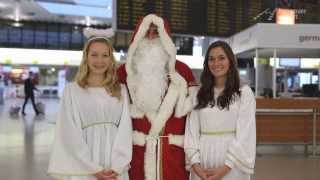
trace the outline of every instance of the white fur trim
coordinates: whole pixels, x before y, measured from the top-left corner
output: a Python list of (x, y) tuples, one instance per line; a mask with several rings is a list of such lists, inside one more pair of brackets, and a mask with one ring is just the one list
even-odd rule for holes
[(135, 145), (144, 146), (146, 142), (146, 135), (144, 133), (137, 131), (134, 130), (133, 133), (133, 144)]
[(113, 35), (114, 37), (114, 32), (112, 28), (106, 29), (101, 29), (89, 28), (85, 28), (83, 31), (84, 36), (87, 38), (96, 37), (100, 37), (105, 38), (107, 39), (112, 37)]
[[(149, 136), (158, 136), (158, 135), (164, 126), (166, 122), (173, 112), (174, 107), (176, 103), (178, 95), (177, 87), (173, 84), (171, 84), (165, 97), (162, 104), (161, 105), (158, 113), (156, 118), (153, 120), (151, 120), (151, 128), (149, 132)], [(155, 153), (150, 153), (151, 149), (155, 149), (156, 145), (150, 144), (148, 146), (149, 141), (147, 141), (147, 144), (145, 154), (145, 162), (144, 166), (145, 174), (145, 179), (148, 180), (156, 180), (157, 178), (157, 160), (157, 154)]]
[(184, 135), (177, 135), (169, 134), (169, 138), (168, 141), (169, 139), (169, 144), (178, 146), (182, 148), (184, 148)]
[(194, 98), (195, 98), (198, 87), (197, 86), (193, 86), (188, 88), (188, 95), (184, 95), (187, 93), (183, 92), (179, 94), (181, 95), (179, 96), (177, 105), (175, 111), (175, 116), (177, 117), (181, 117), (186, 115), (191, 111), (194, 106)]
[(143, 112), (142, 112), (138, 109), (136, 105), (132, 104), (130, 104), (130, 113), (131, 117), (136, 118), (143, 118), (144, 115)]
[(126, 65), (126, 72), (127, 72), (129, 76), (133, 73), (132, 70), (132, 59), (135, 52), (138, 46), (138, 45), (145, 36), (147, 31), (148, 30), (151, 23), (155, 24), (157, 26), (160, 39), (161, 42), (170, 57), (169, 64), (169, 71), (170, 73), (175, 71), (176, 51), (176, 50), (175, 46), (165, 29), (163, 19), (154, 14), (150, 14), (145, 17), (139, 27), (137, 32), (136, 33), (133, 41), (128, 50)]
[[(130, 93), (134, 93), (134, 86), (137, 81), (134, 76), (134, 73), (132, 63), (138, 45), (145, 36), (148, 29), (151, 23), (155, 24), (157, 26), (160, 40), (165, 50), (169, 56), (169, 60), (168, 65), (171, 82), (168, 88), (167, 93), (157, 113), (146, 112), (146, 117), (150, 120), (151, 124), (151, 128), (147, 137), (157, 137), (160, 132), (168, 119), (172, 115), (180, 93), (181, 93), (185, 96), (187, 90), (185, 80), (175, 71), (176, 53), (176, 49), (174, 44), (165, 29), (163, 19), (153, 14), (152, 14), (145, 17), (140, 25), (132, 43), (129, 48), (128, 51), (126, 63), (127, 81), (127, 85)], [(144, 169), (145, 171), (145, 180), (156, 180), (157, 176), (157, 163), (156, 165), (157, 154), (153, 152), (157, 145), (157, 141), (147, 140), (146, 144), (145, 159)], [(136, 107), (133, 106), (132, 111), (132, 115), (137, 116), (143, 116)], [(132, 97), (133, 102), (136, 102), (133, 95)]]
[(157, 145), (157, 138), (150, 138), (150, 136), (149, 135), (146, 139), (146, 148), (144, 156), (144, 164), (145, 176), (145, 180), (156, 180), (157, 178), (157, 153), (156, 149)]
[[(146, 139), (148, 136), (142, 132), (141, 132), (134, 130), (133, 133), (133, 143), (134, 145), (143, 146), (146, 144)], [(184, 135), (180, 135), (168, 134), (170, 135), (166, 136), (168, 139), (169, 144), (178, 146), (182, 148), (184, 147)], [(155, 137), (158, 138), (160, 137)]]
[[(186, 93), (186, 81), (175, 71), (176, 53), (176, 49), (171, 39), (165, 30), (164, 23), (163, 19), (154, 14), (150, 14), (145, 17), (139, 27), (136, 33), (133, 41), (129, 48), (126, 62), (127, 82), (128, 89), (130, 93), (134, 93), (134, 86), (137, 82), (136, 77), (132, 74), (134, 74), (132, 65), (133, 57), (135, 53), (139, 43), (145, 38), (145, 35), (151, 23), (155, 24), (158, 28), (158, 31), (161, 43), (170, 57), (169, 64), (169, 71), (171, 82), (171, 84), (176, 84), (176, 88), (170, 88), (170, 84), (166, 96), (170, 94), (170, 98), (172, 98), (172, 101), (176, 102), (177, 97), (172, 95), (175, 94), (177, 96), (181, 93)], [(133, 117), (138, 117), (142, 118), (144, 114), (136, 107), (133, 107), (131, 110)], [(146, 115), (151, 122), (157, 117), (150, 112), (146, 112)], [(158, 114), (165, 114), (160, 112), (163, 109), (167, 112), (168, 108), (162, 108), (160, 107)], [(169, 100), (163, 102), (161, 106), (167, 106), (166, 102)], [(133, 102), (135, 102), (135, 95), (131, 96)], [(180, 93), (176, 92), (172, 93), (169, 92), (174, 89)], [(171, 106), (172, 110), (168, 111), (173, 112), (174, 106)], [(167, 99), (169, 98), (164, 98)]]
[(183, 93), (187, 94), (187, 83), (183, 77), (178, 73), (177, 72), (173, 72), (169, 74), (169, 75), (171, 82), (182, 88), (184, 88), (182, 89), (186, 91)]
[[(151, 129), (150, 129), (148, 137), (151, 136), (157, 137), (160, 132), (164, 126), (166, 122), (170, 117), (173, 112), (175, 105), (177, 101), (179, 89), (175, 84), (171, 83), (169, 86), (167, 93), (159, 109), (158, 114), (152, 114), (147, 113), (146, 115), (150, 121), (151, 123)], [(145, 163), (144, 164), (145, 180), (156, 180), (157, 178), (157, 154), (152, 152), (154, 151), (150, 149), (155, 149), (157, 145), (157, 142), (156, 144), (152, 143), (149, 141), (147, 141), (145, 153), (145, 160), (144, 158)]]
[(178, 87), (173, 84), (170, 84), (166, 95), (161, 105), (157, 115), (155, 119), (151, 120), (151, 128), (149, 132), (149, 135), (156, 136), (158, 135), (164, 126), (166, 122), (173, 112), (177, 101), (178, 95)]

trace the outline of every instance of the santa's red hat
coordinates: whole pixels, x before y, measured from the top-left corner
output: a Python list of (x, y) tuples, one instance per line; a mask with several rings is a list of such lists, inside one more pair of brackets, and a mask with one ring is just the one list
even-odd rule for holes
[(144, 39), (146, 34), (148, 31), (150, 24), (153, 24), (157, 26), (160, 40), (165, 50), (168, 54), (170, 58), (169, 61), (169, 74), (175, 73), (176, 51), (175, 45), (174, 44), (169, 35), (170, 32), (168, 22), (166, 21), (162, 18), (157, 15), (153, 14), (149, 14), (143, 18), (137, 26), (134, 32), (131, 44), (128, 50), (127, 58), (126, 63), (126, 71), (130, 77), (132, 70), (132, 63), (134, 54), (136, 51), (138, 46), (142, 39)]
[[(173, 113), (181, 112), (179, 104), (184, 107), (183, 103), (187, 93), (187, 85), (186, 80), (175, 70), (176, 56), (176, 48), (169, 35), (169, 25), (162, 18), (154, 14), (149, 14), (143, 18), (141, 22), (137, 27), (133, 37), (132, 42), (129, 48), (126, 62), (127, 84), (133, 103), (130, 110), (131, 116), (135, 118), (141, 118), (145, 115), (151, 123), (151, 127), (147, 136), (138, 132), (133, 134), (133, 140), (134, 144), (141, 144), (141, 142), (145, 142), (146, 149), (144, 163), (145, 180), (154, 180), (159, 173), (156, 172), (158, 167), (156, 159), (156, 153), (153, 151), (156, 147), (156, 143), (158, 135), (164, 127), (167, 121)], [(168, 87), (167, 92), (157, 112), (142, 112), (135, 104), (135, 87), (137, 80), (135, 77), (135, 72), (133, 66), (134, 56), (137, 48), (144, 38), (149, 29), (151, 23), (152, 24), (156, 25), (158, 30), (159, 38), (163, 48), (169, 56), (168, 68), (170, 79), (170, 83)]]

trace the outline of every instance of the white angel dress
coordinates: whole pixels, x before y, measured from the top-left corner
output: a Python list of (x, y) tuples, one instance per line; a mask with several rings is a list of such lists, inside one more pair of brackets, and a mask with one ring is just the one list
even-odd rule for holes
[[(193, 110), (190, 114), (187, 121), (185, 133), (185, 148), (187, 163), (190, 166), (196, 163), (200, 163), (201, 166), (205, 168), (217, 168), (226, 165), (232, 168), (221, 180), (249, 180), (254, 169), (256, 150), (256, 133), (255, 112), (256, 108), (255, 97), (249, 87), (246, 85), (240, 88), (241, 96), (236, 98), (235, 102), (229, 106), (229, 110), (225, 109), (221, 110), (216, 105), (213, 107), (208, 106), (199, 110)], [(190, 178), (192, 180), (201, 180), (191, 169)], [(215, 89), (215, 99), (222, 90)]]
[(63, 180), (97, 180), (91, 175), (104, 169), (111, 169), (120, 174), (116, 180), (129, 180), (128, 172), (132, 154), (132, 126), (128, 106), (128, 95), (125, 87), (121, 85), (121, 98), (111, 97), (103, 87), (94, 87), (85, 89), (80, 87), (77, 83), (73, 82), (66, 86), (61, 102), (60, 110), (56, 125), (55, 138), (49, 164), (48, 173), (53, 176)]

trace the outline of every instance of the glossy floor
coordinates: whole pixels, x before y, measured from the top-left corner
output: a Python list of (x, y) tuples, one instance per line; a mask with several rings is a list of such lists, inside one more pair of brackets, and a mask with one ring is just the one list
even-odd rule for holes
[[(46, 115), (35, 116), (30, 103), (27, 105), (27, 116), (10, 116), (8, 112), (11, 105), (17, 104), (22, 105), (22, 99), (16, 100), (7, 100), (4, 105), (0, 105), (0, 180), (53, 180), (46, 173), (51, 144), (54, 136), (54, 126), (55, 118), (58, 108), (59, 101), (54, 99), (42, 99), (46, 106)], [(311, 180), (320, 180), (320, 158), (309, 158), (303, 155), (303, 147), (281, 146), (258, 146), (258, 154), (256, 163), (255, 173), (251, 179), (258, 180), (302, 180), (306, 179)]]

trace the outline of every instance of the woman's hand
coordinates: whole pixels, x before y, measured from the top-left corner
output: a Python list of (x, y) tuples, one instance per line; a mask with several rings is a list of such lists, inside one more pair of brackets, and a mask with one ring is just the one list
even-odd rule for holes
[(108, 169), (110, 170), (102, 170), (92, 175), (94, 176), (98, 179), (96, 180), (116, 180), (116, 178), (118, 175), (117, 173), (112, 170)]
[(208, 177), (205, 171), (200, 165), (198, 162), (197, 164), (193, 164), (192, 166), (192, 170), (203, 180), (207, 180), (208, 178)]
[(231, 168), (225, 165), (224, 166), (216, 168), (209, 169), (205, 169), (204, 171), (207, 175), (209, 177), (208, 180), (219, 180), (227, 174), (231, 169)]

